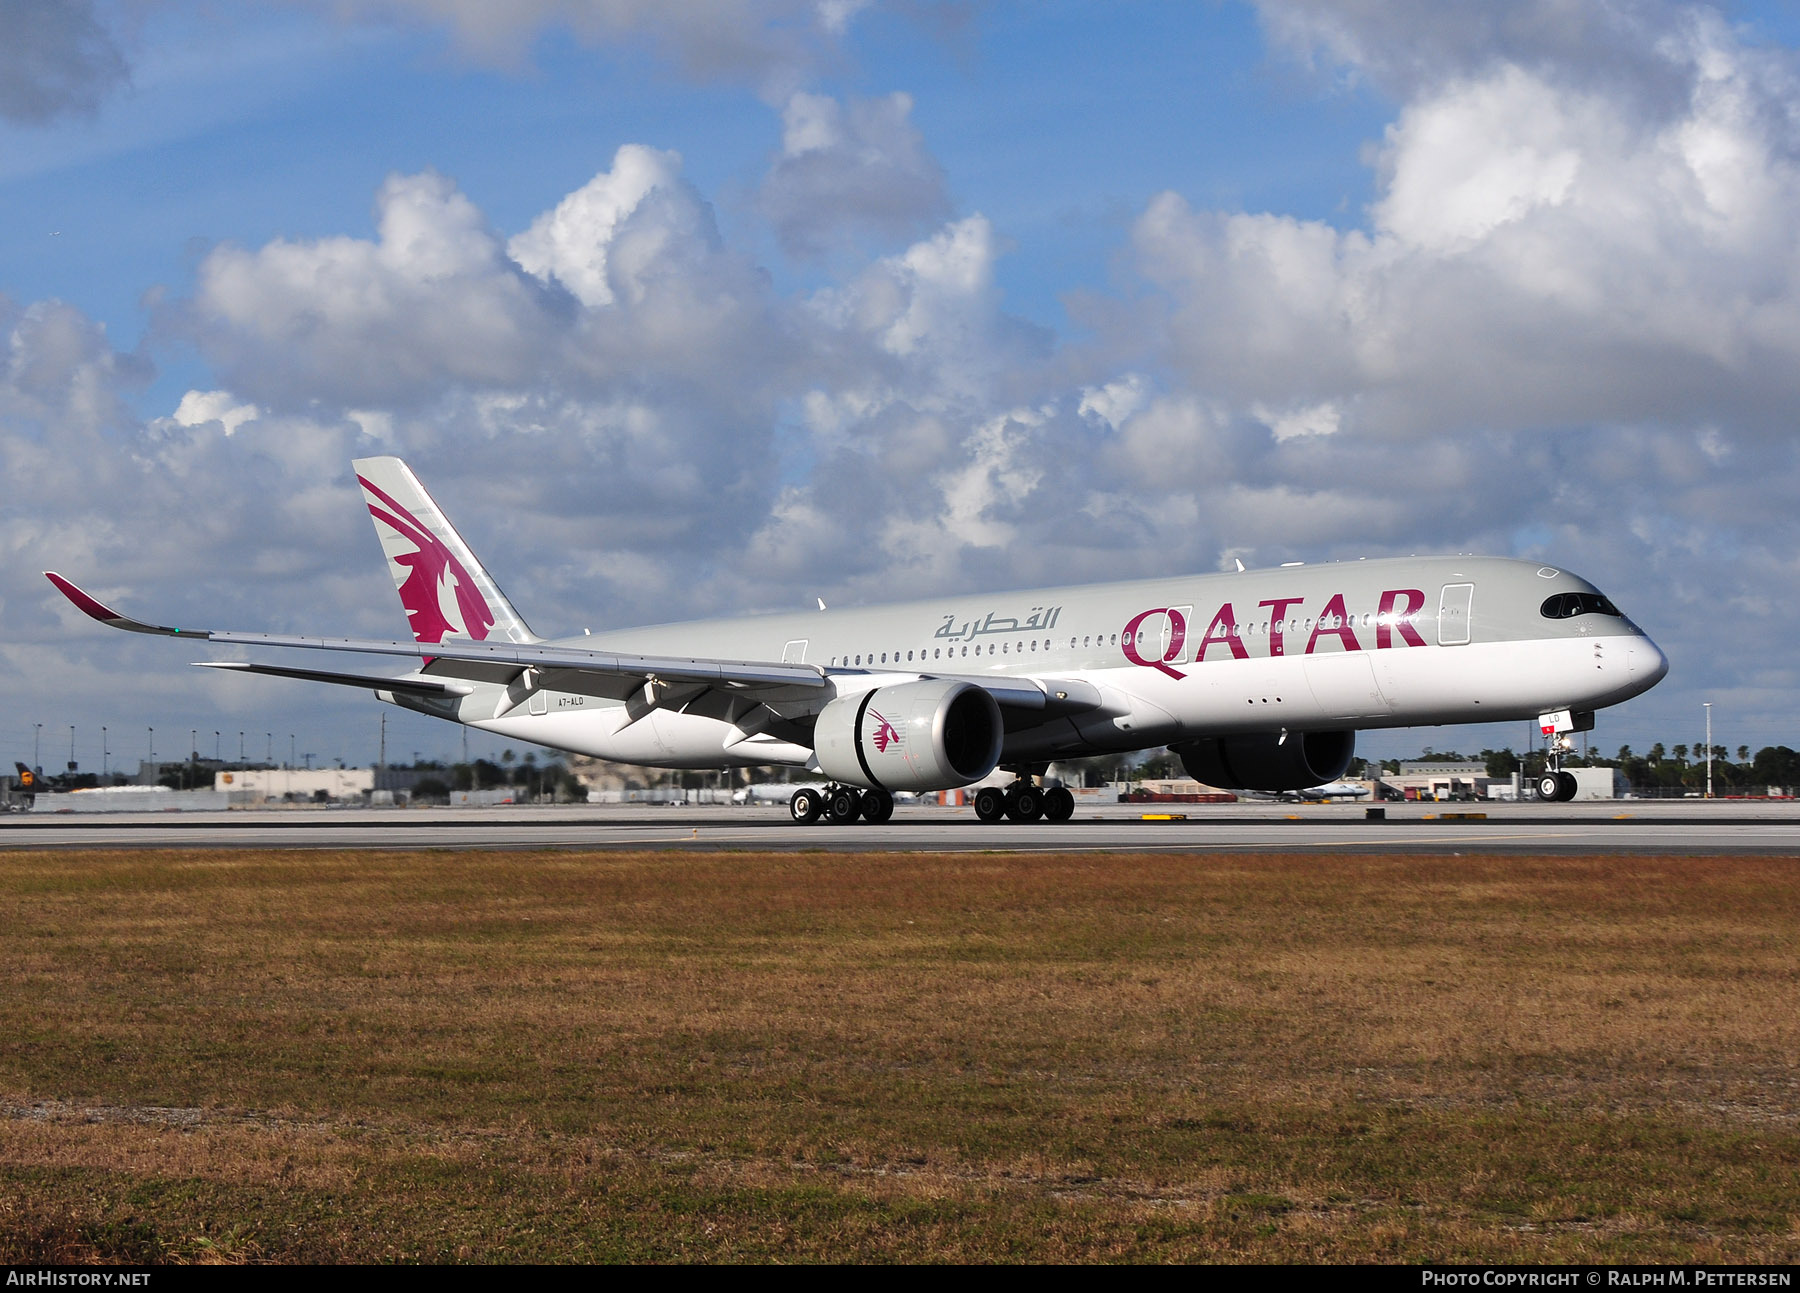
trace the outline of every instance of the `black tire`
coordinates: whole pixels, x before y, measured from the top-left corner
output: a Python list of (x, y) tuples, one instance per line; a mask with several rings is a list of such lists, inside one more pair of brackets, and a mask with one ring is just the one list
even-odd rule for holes
[(818, 820), (824, 807), (823, 798), (817, 790), (809, 787), (803, 787), (795, 792), (790, 799), (790, 813), (793, 821), (798, 824), (810, 824)]
[(839, 787), (831, 791), (826, 799), (825, 816), (828, 823), (834, 825), (843, 825), (855, 822), (862, 813), (862, 794), (853, 788)]
[(1577, 780), (1572, 773), (1564, 771), (1557, 774), (1559, 783), (1558, 802), (1572, 802), (1580, 789)]
[(1557, 773), (1545, 773), (1536, 779), (1535, 786), (1537, 795), (1540, 800), (1546, 802), (1555, 802), (1560, 799), (1562, 792), (1561, 776)]
[(1066, 822), (1072, 818), (1075, 808), (1075, 802), (1072, 794), (1066, 787), (1058, 787), (1046, 792), (1044, 799), (1044, 815), (1047, 820), (1053, 822)]
[(973, 805), (978, 819), (984, 823), (993, 823), (1001, 821), (1006, 815), (1006, 797), (997, 787), (981, 787), (974, 794)]
[(894, 810), (894, 800), (892, 795), (884, 790), (872, 789), (862, 793), (861, 814), (864, 821), (873, 824), (885, 823), (892, 817)]
[(1030, 822), (1038, 820), (1043, 814), (1044, 805), (1042, 793), (1034, 787), (1027, 785), (1010, 789), (1006, 796), (1006, 811), (1008, 816), (1019, 822)]

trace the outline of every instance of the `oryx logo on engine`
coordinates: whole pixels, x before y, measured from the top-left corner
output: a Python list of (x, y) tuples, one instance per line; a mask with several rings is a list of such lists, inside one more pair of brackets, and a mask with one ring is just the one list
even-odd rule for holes
[(898, 747), (901, 742), (900, 733), (884, 715), (871, 709), (868, 716), (875, 721), (876, 726), (871, 739), (877, 751), (884, 754), (892, 747)]

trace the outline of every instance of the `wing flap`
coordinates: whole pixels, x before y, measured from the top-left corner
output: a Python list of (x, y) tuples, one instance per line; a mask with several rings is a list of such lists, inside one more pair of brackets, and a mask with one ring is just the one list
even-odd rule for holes
[(474, 693), (473, 687), (421, 679), (358, 675), (245, 662), (208, 662), (194, 662), (199, 667), (254, 673), (302, 680), (360, 687), (371, 690), (436, 697), (457, 697)]

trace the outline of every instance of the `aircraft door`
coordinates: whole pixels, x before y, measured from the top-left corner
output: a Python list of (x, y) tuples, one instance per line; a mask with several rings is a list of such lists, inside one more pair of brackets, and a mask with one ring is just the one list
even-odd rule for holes
[(809, 643), (809, 639), (787, 641), (783, 649), (782, 658), (782, 663), (804, 663), (806, 653)]
[(1438, 645), (1443, 646), (1468, 644), (1471, 639), (1470, 625), (1473, 589), (1473, 583), (1443, 585), (1441, 593), (1438, 629)]

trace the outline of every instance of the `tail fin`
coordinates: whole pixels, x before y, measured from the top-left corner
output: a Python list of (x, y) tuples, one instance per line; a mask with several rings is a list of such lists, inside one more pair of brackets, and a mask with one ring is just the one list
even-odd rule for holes
[(479, 641), (499, 636), (518, 643), (539, 642), (407, 465), (396, 456), (356, 459), (353, 463), (416, 642), (435, 644), (451, 638)]

